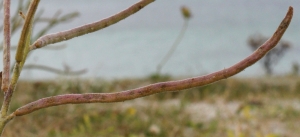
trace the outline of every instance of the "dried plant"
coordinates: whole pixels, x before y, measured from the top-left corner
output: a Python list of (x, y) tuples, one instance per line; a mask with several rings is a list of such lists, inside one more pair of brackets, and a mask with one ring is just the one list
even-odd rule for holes
[[(20, 74), (27, 57), (28, 53), (36, 49), (44, 47), (50, 44), (56, 43), (97, 31), (114, 24), (128, 17), (154, 1), (155, 0), (142, 0), (128, 8), (110, 17), (96, 22), (77, 27), (73, 29), (51, 34), (45, 35), (37, 39), (35, 42), (31, 43), (31, 34), (34, 15), (39, 3), (39, 0), (32, 0), (26, 15), (21, 34), (20, 41), (18, 45), (17, 52), (15, 58), (16, 62), (13, 70), (11, 79), (8, 81), (2, 82), (2, 87), (8, 87), (8, 89), (4, 91), (4, 100), (1, 108), (0, 125), (0, 131), (2, 133), (6, 124), (16, 117), (28, 114), (37, 110), (53, 106), (68, 104), (93, 103), (118, 102), (129, 100), (163, 92), (175, 91), (206, 85), (232, 76), (240, 72), (253, 64), (263, 57), (263, 56), (277, 44), (288, 27), (292, 18), (294, 8), (290, 7), (285, 17), (271, 38), (268, 40), (252, 54), (231, 67), (203, 76), (196, 77), (175, 81), (170, 81), (153, 84), (147, 86), (125, 91), (122, 91), (114, 93), (97, 93), (75, 94), (67, 94), (48, 97), (37, 100), (23, 106), (9, 113), (9, 107), (11, 100), (14, 91)], [(4, 19), (5, 26), (11, 22), (7, 21), (9, 17), (10, 0), (4, 0), (4, 15), (8, 17)], [(8, 61), (10, 56), (8, 56), (9, 50), (5, 51), (4, 56), (9, 58), (3, 62), (4, 69), (5, 68), (10, 65)], [(10, 39), (8, 28), (4, 28), (4, 39)], [(9, 71), (3, 71), (3, 76), (6, 75)], [(10, 45), (6, 44), (7, 50)]]

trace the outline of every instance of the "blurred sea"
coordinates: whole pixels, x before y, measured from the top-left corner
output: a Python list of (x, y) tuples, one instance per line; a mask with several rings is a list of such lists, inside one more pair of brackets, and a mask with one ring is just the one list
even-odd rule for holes
[[(97, 32), (80, 37), (75, 38), (67, 42), (62, 42), (68, 46), (62, 50), (49, 50), (43, 49), (35, 50), (30, 56), (27, 63), (34, 64), (46, 65), (61, 69), (66, 65), (73, 70), (88, 69), (87, 73), (80, 76), (85, 78), (94, 77), (109, 79), (129, 77), (140, 77), (148, 75), (155, 72), (157, 65), (165, 55), (178, 35), (184, 22), (179, 9), (183, 5), (189, 7), (194, 17), (189, 22), (189, 26), (183, 39), (173, 55), (162, 70), (162, 74), (170, 74), (176, 76), (195, 76), (209, 73), (226, 68), (236, 63), (251, 54), (251, 50), (247, 44), (247, 38), (251, 35), (257, 33), (267, 36), (271, 36), (285, 15), (289, 6), (294, 6), (294, 17), (283, 39), (289, 41), (293, 44), (291, 48), (282, 58), (275, 67), (274, 74), (281, 75), (289, 73), (293, 62), (300, 64), (300, 0), (266, 0), (262, 1), (256, 0), (251, 1), (247, 0), (228, 0), (224, 1), (216, 0), (158, 0), (143, 9), (139, 12), (122, 21), (117, 24)], [(139, 0), (125, 0), (127, 1), (113, 0), (106, 1), (98, 0), (45, 0), (40, 3), (39, 10), (43, 8), (45, 17), (52, 17), (58, 9), (65, 13), (76, 11), (80, 12), (80, 16), (71, 22), (67, 23), (61, 24), (50, 31), (50, 33), (71, 29), (71, 28), (102, 19), (114, 14), (126, 8)], [(23, 71), (21, 78), (26, 79), (48, 79), (60, 77), (61, 76), (44, 71), (32, 69)], [(264, 71), (259, 62), (237, 75), (243, 77), (264, 76)], [(16, 44), (20, 34), (16, 34), (13, 39), (12, 44)], [(34, 29), (36, 30), (46, 24), (41, 24)], [(13, 1), (12, 6), (16, 7), (16, 1)], [(11, 58), (14, 59), (14, 53)]]

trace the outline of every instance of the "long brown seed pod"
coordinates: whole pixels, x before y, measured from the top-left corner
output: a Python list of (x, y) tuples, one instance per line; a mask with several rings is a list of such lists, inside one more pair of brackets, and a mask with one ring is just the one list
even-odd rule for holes
[(92, 23), (88, 24), (69, 30), (56, 33), (43, 36), (38, 39), (30, 46), (30, 50), (32, 50), (43, 47), (47, 45), (64, 41), (83, 35), (94, 32), (107, 27), (116, 23), (120, 21), (137, 12), (144, 7), (154, 1), (155, 0), (143, 0), (139, 2), (124, 10), (119, 13), (105, 19)]
[(5, 92), (7, 91), (9, 85), (10, 69), (10, 41), (11, 37), (10, 22), (10, 0), (5, 0), (3, 1), (4, 13), (4, 22), (3, 27), (4, 33), (3, 31), (4, 36), (3, 47), (3, 68), (1, 86), (2, 91)]
[(252, 54), (243, 60), (232, 66), (226, 69), (215, 72), (207, 75), (175, 81), (164, 82), (153, 84), (143, 87), (135, 89), (120, 92), (112, 93), (98, 93), (76, 94), (68, 94), (49, 97), (40, 99), (36, 101), (30, 103), (18, 109), (13, 113), (17, 116), (19, 116), (27, 114), (43, 108), (60, 105), (67, 104), (93, 103), (115, 102), (119, 102), (129, 100), (146, 96), (162, 92), (171, 91), (181, 90), (209, 84), (227, 78), (236, 74), (255, 63), (260, 59), (277, 44), (290, 24), (293, 14), (293, 8), (289, 6), (289, 9), (285, 17), (271, 38), (268, 40)]

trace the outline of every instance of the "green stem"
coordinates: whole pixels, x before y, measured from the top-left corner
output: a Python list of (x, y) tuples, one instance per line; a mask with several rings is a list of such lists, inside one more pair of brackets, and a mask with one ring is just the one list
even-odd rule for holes
[(167, 62), (169, 59), (173, 54), (176, 49), (180, 43), (183, 37), (188, 26), (188, 19), (185, 19), (184, 24), (178, 36), (170, 49), (166, 55), (157, 66), (157, 72), (155, 73), (159, 74), (162, 68)]
[(38, 5), (40, 1), (41, 0), (33, 0), (30, 5), (29, 9), (27, 13), (23, 27), (20, 38), (16, 53), (16, 57), (15, 55), (16, 62), (21, 62), (23, 60), (24, 54), (24, 50), (27, 42), (25, 42), (29, 39), (27, 39), (30, 34), (31, 29), (31, 25), (29, 24), (31, 24), (35, 13)]
[(13, 113), (5, 117), (4, 118), (0, 117), (0, 135), (1, 137), (4, 130), (6, 124), (13, 119), (16, 115)]

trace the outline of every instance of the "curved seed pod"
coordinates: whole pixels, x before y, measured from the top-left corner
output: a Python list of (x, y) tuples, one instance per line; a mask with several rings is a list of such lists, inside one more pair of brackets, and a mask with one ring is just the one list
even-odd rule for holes
[(38, 5), (40, 1), (41, 0), (33, 0), (31, 3), (25, 18), (24, 26), (23, 26), (20, 38), (17, 49), (15, 58), (17, 63), (21, 62), (23, 59), (24, 55), (24, 51), (27, 41), (30, 41), (30, 36), (31, 26), (30, 24), (32, 23), (34, 15), (36, 11)]
[(144, 7), (154, 1), (155, 0), (143, 0), (122, 11), (112, 16), (102, 20), (81, 26), (73, 29), (60, 32), (46, 35), (41, 37), (34, 42), (30, 47), (30, 50), (35, 50), (33, 49), (41, 48), (50, 44), (58, 43), (59, 42), (64, 41), (80, 36), (97, 31), (101, 29), (105, 28), (118, 22), (137, 12)]
[(246, 58), (232, 66), (226, 69), (222, 70), (203, 76), (195, 77), (181, 80), (165, 82), (158, 83), (130, 90), (120, 92), (112, 93), (98, 93), (76, 94), (68, 94), (48, 97), (40, 99), (36, 101), (32, 102), (17, 109), (13, 114), (16, 116), (21, 116), (35, 111), (40, 109), (58, 105), (69, 104), (92, 103), (98, 103), (119, 102), (129, 100), (146, 96), (158, 93), (170, 91), (176, 91), (210, 84), (220, 80), (225, 79), (234, 75), (242, 71), (246, 68), (252, 65), (263, 57), (269, 51), (274, 48), (281, 38), (288, 27), (291, 21), (293, 14), (293, 9), (294, 8), (290, 7), (285, 17), (271, 38), (258, 48), (256, 51)]

